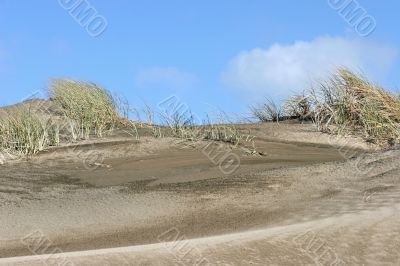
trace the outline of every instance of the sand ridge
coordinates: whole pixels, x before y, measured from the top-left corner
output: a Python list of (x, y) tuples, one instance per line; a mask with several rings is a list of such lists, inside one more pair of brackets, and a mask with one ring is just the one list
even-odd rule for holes
[[(1, 202), (0, 254), (3, 265), (34, 265), (44, 258), (31, 255), (52, 254), (54, 250), (67, 252), (57, 260), (68, 259), (76, 265), (178, 265), (191, 265), (208, 262), (212, 265), (364, 265), (374, 265), (378, 262), (395, 265), (400, 261), (396, 251), (399, 246), (398, 208), (400, 201), (398, 177), (400, 173), (399, 160), (400, 151), (396, 149), (371, 153), (361, 158), (364, 171), (360, 171), (358, 157), (344, 158), (336, 146), (320, 143), (304, 143), (275, 138), (267, 135), (258, 137), (257, 145), (266, 156), (250, 156), (242, 150), (235, 150), (242, 160), (242, 165), (234, 174), (225, 176), (197, 149), (179, 148), (161, 140), (140, 143), (119, 141), (94, 147), (107, 155), (104, 164), (112, 166), (88, 171), (71, 155), (46, 153), (28, 162), (19, 162), (0, 168), (2, 179), (0, 192)], [(21, 239), (37, 240), (39, 231), (50, 244), (49, 248), (30, 249)], [(305, 124), (300, 131), (297, 125), (290, 131), (302, 133), (302, 129), (313, 130)], [(127, 147), (130, 157), (120, 150)], [(323, 253), (317, 247), (321, 245), (327, 250)], [(12, 171), (18, 165), (19, 172)]]

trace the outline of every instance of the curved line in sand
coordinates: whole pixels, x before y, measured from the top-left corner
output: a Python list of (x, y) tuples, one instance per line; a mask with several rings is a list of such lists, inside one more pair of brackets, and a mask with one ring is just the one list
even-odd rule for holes
[[(280, 226), (257, 230), (247, 231), (236, 233), (192, 239), (184, 240), (194, 246), (199, 245), (215, 245), (232, 241), (244, 241), (242, 242), (257, 240), (279, 235), (280, 236), (298, 234), (299, 232), (303, 232), (311, 228), (315, 229), (320, 228), (326, 228), (330, 226), (339, 225), (365, 220), (365, 215), (371, 216), (371, 214), (380, 219), (384, 219), (384, 217), (400, 210), (400, 204), (395, 204), (390, 207), (383, 207), (370, 211), (363, 211), (359, 213), (346, 214), (334, 217), (331, 217), (304, 222), (290, 225)], [(0, 259), (0, 264), (7, 263), (16, 263), (40, 261), (45, 261), (52, 258), (62, 257), (67, 259), (72, 258), (86, 257), (116, 254), (124, 254), (132, 252), (159, 251), (168, 252), (168, 246), (172, 243), (176, 244), (183, 241), (178, 241), (174, 242), (166, 242), (143, 245), (123, 247), (70, 252), (55, 254), (49, 254), (29, 256), (13, 257)]]

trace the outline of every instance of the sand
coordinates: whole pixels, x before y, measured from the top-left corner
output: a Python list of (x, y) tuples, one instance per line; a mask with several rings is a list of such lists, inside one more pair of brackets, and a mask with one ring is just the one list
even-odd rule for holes
[[(318, 133), (311, 125), (289, 124), (244, 125), (243, 130), (249, 130), (256, 135), (256, 153), (252, 153), (252, 147), (220, 147), (222, 154), (234, 154), (240, 158), (240, 166), (232, 173), (223, 173), (218, 165), (204, 154), (205, 143), (178, 143), (173, 139), (143, 138), (137, 141), (125, 136), (110, 137), (99, 142), (68, 148), (51, 149), (28, 161), (24, 160), (8, 162), (0, 168), (0, 265), (50, 265), (57, 263), (67, 265), (285, 265), (398, 265), (400, 261), (398, 253), (400, 245), (399, 207), (400, 201), (399, 172), (399, 150), (373, 151), (371, 147), (356, 139), (344, 139)], [(86, 164), (96, 169), (86, 169), (81, 158), (88, 152), (101, 155), (104, 161), (88, 160)]]

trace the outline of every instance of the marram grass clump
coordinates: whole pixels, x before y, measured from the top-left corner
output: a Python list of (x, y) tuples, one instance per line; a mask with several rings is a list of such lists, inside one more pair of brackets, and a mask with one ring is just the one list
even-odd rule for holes
[[(186, 141), (196, 142), (199, 141), (213, 141), (222, 142), (234, 145), (238, 145), (243, 142), (248, 142), (252, 141), (254, 137), (249, 134), (248, 135), (241, 132), (230, 122), (226, 122), (227, 118), (225, 114), (219, 114), (217, 117), (218, 123), (215, 123), (209, 118), (201, 124), (196, 122), (194, 115), (188, 110), (181, 111), (179, 110), (175, 110), (170, 114), (166, 113), (160, 114), (160, 118), (166, 130), (167, 135)], [(162, 135), (159, 130), (159, 128), (153, 127), (155, 129), (152, 136), (159, 137)]]
[(271, 99), (267, 98), (264, 102), (255, 106), (250, 106), (250, 111), (253, 117), (257, 119), (262, 122), (267, 122), (271, 121), (273, 122), (277, 122), (281, 121), (283, 115), (282, 108), (281, 106)]
[(35, 115), (28, 111), (20, 111), (7, 114), (0, 117), (0, 150), (8, 152), (11, 154), (32, 155), (41, 151), (50, 146), (55, 146), (59, 144), (59, 130), (57, 125), (48, 117)]
[(106, 90), (93, 83), (83, 82), (71, 80), (59, 79), (61, 80), (54, 80), (51, 85), (49, 91), (51, 99), (60, 105), (63, 111), (65, 116), (75, 122), (73, 126), (78, 137), (88, 139), (92, 133), (99, 137), (102, 137), (105, 132), (114, 129), (114, 128), (120, 120), (115, 100), (111, 94)]
[(312, 104), (307, 96), (303, 95), (294, 95), (285, 101), (282, 108), (283, 108), (284, 117), (288, 119), (297, 119), (300, 121), (307, 121), (312, 119), (313, 113), (312, 108)]
[(319, 87), (311, 91), (311, 99), (313, 102), (315, 110), (314, 119), (319, 128), (324, 131), (334, 131), (338, 133), (350, 133), (361, 134), (367, 141), (384, 145), (388, 144), (393, 145), (399, 143), (400, 139), (400, 99), (395, 95), (372, 83), (362, 76), (344, 68), (340, 68), (327, 82), (321, 83)]

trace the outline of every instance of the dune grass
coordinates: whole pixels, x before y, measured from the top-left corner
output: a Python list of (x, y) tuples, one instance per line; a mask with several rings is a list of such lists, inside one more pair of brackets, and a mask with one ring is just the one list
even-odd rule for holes
[[(181, 111), (179, 110), (173, 110), (172, 114), (160, 114), (160, 118), (163, 123), (163, 125), (167, 130), (165, 134), (186, 141), (196, 142), (199, 141), (213, 141), (222, 142), (234, 145), (238, 145), (243, 142), (248, 142), (252, 141), (254, 137), (249, 134), (244, 134), (231, 123), (227, 122), (226, 115), (222, 114), (217, 115), (218, 122), (213, 122), (209, 117), (201, 123), (195, 119), (193, 114), (188, 110)], [(159, 137), (161, 134), (157, 130), (155, 136)]]
[[(363, 136), (367, 141), (379, 144), (388, 144), (392, 145), (400, 142), (400, 98), (369, 81), (363, 76), (341, 67), (329, 79), (310, 91), (309, 96), (299, 95), (289, 98), (282, 106), (269, 99), (257, 106), (251, 108), (252, 115), (263, 122), (270, 121), (278, 122), (292, 117), (304, 121), (312, 119), (321, 131), (342, 134), (354, 134)], [(106, 90), (93, 83), (75, 81), (71, 80), (54, 80), (49, 90), (50, 99), (61, 107), (63, 117), (55, 123), (52, 119), (25, 111), (1, 117), (0, 132), (0, 150), (8, 150), (23, 154), (34, 154), (49, 146), (56, 145), (60, 142), (60, 132), (65, 133), (73, 140), (88, 139), (91, 135), (102, 136), (116, 127), (131, 128), (137, 139), (139, 135), (135, 122), (129, 120), (129, 104), (124, 104), (124, 108), (119, 107), (118, 100)], [(159, 114), (160, 125), (155, 124), (155, 113), (147, 104), (144, 112), (148, 118), (146, 123), (138, 122), (143, 127), (150, 128), (152, 136), (158, 138), (170, 136), (187, 141), (218, 141), (237, 145), (243, 141), (247, 142), (251, 138), (250, 134), (244, 134), (231, 123), (221, 119), (215, 124), (210, 119), (202, 123), (197, 122), (190, 110), (173, 110), (169, 113)], [(60, 121), (64, 122), (62, 127)]]
[(398, 143), (400, 139), (400, 101), (399, 97), (370, 82), (364, 77), (349, 70), (341, 67), (328, 81), (321, 83), (317, 89), (311, 90), (310, 98), (313, 102), (315, 110), (314, 119), (319, 129), (326, 131), (333, 131), (337, 133), (352, 134), (361, 134), (367, 141), (379, 144), (388, 144), (392, 145)]
[(290, 119), (297, 119), (303, 121), (310, 120), (311, 110), (311, 104), (307, 96), (300, 95), (296, 95), (291, 97), (282, 103), (278, 103), (268, 98), (262, 103), (254, 106), (250, 106), (250, 112), (253, 118), (254, 118), (261, 122), (278, 122)]
[(120, 118), (116, 102), (113, 96), (106, 90), (93, 83), (59, 79), (53, 81), (50, 87), (49, 92), (51, 99), (58, 103), (61, 107), (65, 116), (73, 121), (71, 124), (72, 131), (76, 133), (78, 138), (88, 139), (92, 133), (99, 137), (102, 137), (104, 133), (113, 129), (120, 120)]
[(249, 135), (246, 135), (239, 131), (235, 126), (226, 124), (214, 124), (210, 123), (202, 128), (202, 137), (204, 140), (208, 140), (222, 142), (231, 144), (235, 146), (239, 144), (243, 141), (248, 141), (253, 139), (253, 137)]
[(31, 155), (35, 154), (50, 146), (54, 146), (59, 144), (59, 127), (48, 117), (35, 115), (28, 111), (20, 111), (16, 112), (3, 115), (0, 119), (0, 151), (6, 151), (12, 154)]
[(29, 109), (0, 116), (0, 151), (28, 155), (35, 154), (51, 146), (55, 146), (61, 143), (68, 143), (90, 138), (92, 136), (102, 137), (105, 133), (117, 128), (123, 131), (131, 130), (134, 136), (139, 139), (138, 126), (151, 134), (154, 138), (172, 137), (186, 141), (218, 141), (236, 145), (243, 141), (249, 141), (253, 139), (250, 135), (242, 134), (234, 125), (222, 121), (213, 124), (210, 119), (205, 123), (198, 122), (189, 110), (174, 110), (170, 113), (159, 114), (159, 120), (162, 124), (155, 124), (156, 114), (147, 104), (144, 111), (147, 118), (147, 122), (129, 120), (129, 112), (132, 110), (127, 102), (114, 97), (106, 90), (93, 83), (61, 79), (52, 81), (49, 91), (49, 102), (54, 108), (44, 111), (37, 108)]
[[(242, 142), (252, 141), (251, 135), (238, 130), (233, 123), (222, 119), (215, 123), (210, 120), (201, 123), (197, 122), (190, 110), (173, 110), (169, 113), (159, 114), (160, 125), (155, 124), (156, 116), (154, 111), (147, 105), (144, 111), (147, 117), (147, 123), (130, 121), (129, 116), (130, 106), (126, 103), (121, 110), (116, 99), (106, 90), (93, 83), (82, 82), (70, 80), (54, 80), (49, 88), (50, 99), (60, 107), (61, 113), (54, 116), (22, 110), (8, 113), (0, 116), (0, 150), (27, 155), (34, 154), (50, 146), (58, 145), (60, 141), (85, 139), (93, 135), (100, 137), (117, 127), (126, 128), (131, 128), (137, 139), (139, 135), (136, 123), (149, 129), (152, 136), (158, 138), (169, 136), (186, 141), (217, 141), (237, 145)], [(278, 122), (285, 119), (294, 118), (302, 120), (313, 120), (320, 131), (342, 134), (351, 134), (365, 137), (367, 141), (383, 145), (392, 145), (400, 143), (400, 97), (389, 92), (360, 75), (344, 68), (340, 68), (329, 79), (310, 91), (308, 95), (293, 96), (281, 106), (268, 99), (263, 103), (255, 107), (251, 107), (252, 114), (262, 122), (271, 121)], [(60, 139), (60, 131), (63, 135)]]
[(283, 110), (284, 116), (288, 119), (297, 119), (301, 121), (311, 120), (313, 115), (312, 108), (312, 104), (310, 100), (307, 96), (303, 95), (294, 95), (285, 101), (283, 105)]
[(162, 122), (164, 126), (166, 126), (173, 137), (189, 140), (197, 140), (199, 137), (199, 133), (195, 126), (195, 119), (192, 113), (188, 110), (173, 110), (169, 113), (159, 113), (159, 117)]
[(262, 122), (269, 122), (273, 121), (277, 122), (288, 119), (297, 119), (301, 121), (305, 121), (312, 120), (320, 131), (338, 134), (349, 134), (361, 136), (367, 141), (381, 145), (392, 145), (400, 143), (400, 97), (371, 82), (362, 75), (354, 72), (346, 68), (339, 68), (332, 74), (328, 80), (322, 82), (316, 87), (311, 89), (304, 95), (296, 95), (291, 97), (287, 100), (281, 106), (268, 99), (263, 103), (249, 109), (253, 116)]
[(281, 119), (283, 114), (282, 113), (282, 107), (274, 101), (268, 98), (266, 98), (264, 102), (260, 104), (254, 106), (250, 106), (250, 111), (253, 117), (257, 119), (262, 122), (279, 122)]
[(248, 132), (244, 132), (238, 129), (234, 122), (233, 123), (226, 113), (221, 112), (213, 115), (214, 119), (210, 119), (209, 115), (201, 128), (202, 132), (202, 137), (204, 140), (222, 142), (230, 144), (236, 146), (245, 142), (249, 142), (253, 141), (254, 137)]

